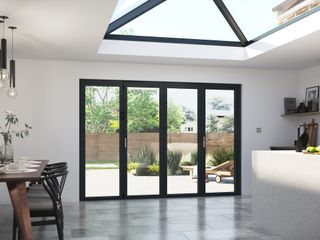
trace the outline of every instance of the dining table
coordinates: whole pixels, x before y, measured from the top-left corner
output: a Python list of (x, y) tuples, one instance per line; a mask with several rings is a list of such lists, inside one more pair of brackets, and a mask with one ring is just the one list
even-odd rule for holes
[(21, 236), (23, 240), (32, 240), (32, 228), (30, 214), (27, 192), (26, 182), (34, 182), (39, 180), (41, 176), (44, 169), (48, 162), (48, 160), (31, 160), (29, 161), (35, 163), (33, 169), (35, 170), (29, 171), (16, 172), (10, 173), (12, 172), (6, 172), (0, 175), (0, 182), (6, 183), (10, 197), (16, 220)]

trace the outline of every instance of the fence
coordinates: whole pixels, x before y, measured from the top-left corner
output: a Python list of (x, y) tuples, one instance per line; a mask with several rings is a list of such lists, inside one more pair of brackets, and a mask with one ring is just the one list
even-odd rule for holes
[[(119, 133), (96, 134), (86, 133), (86, 161), (95, 160), (115, 160), (119, 159)], [(135, 155), (143, 145), (148, 145), (155, 155), (159, 154), (159, 133), (128, 133), (128, 151), (131, 155)], [(168, 147), (170, 150), (179, 151), (185, 154), (197, 151), (197, 133), (168, 133)], [(207, 142), (206, 146), (207, 152), (211, 152), (216, 149), (221, 148), (232, 148), (234, 144), (234, 133), (227, 133), (220, 132), (216, 133), (207, 133)]]

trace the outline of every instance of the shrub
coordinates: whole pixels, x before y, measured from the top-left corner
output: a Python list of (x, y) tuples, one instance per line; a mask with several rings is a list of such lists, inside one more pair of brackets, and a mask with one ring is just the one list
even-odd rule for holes
[(189, 175), (189, 171), (185, 171), (181, 168), (179, 168), (176, 173), (175, 175)]
[(148, 167), (143, 167), (139, 166), (136, 170), (136, 176), (149, 176), (149, 171)]
[(149, 168), (148, 169), (149, 175), (154, 176), (158, 176), (159, 174), (159, 168), (160, 170), (159, 165), (151, 165), (147, 167)]
[(148, 167), (144, 167), (140, 166), (136, 169), (136, 176), (158, 176), (159, 174), (159, 165), (149, 165)]
[(189, 161), (183, 161), (185, 162), (181, 162), (181, 166), (192, 166), (195, 164), (193, 164)]
[(140, 164), (136, 162), (129, 162), (127, 165), (127, 169), (129, 172), (133, 172), (132, 171), (137, 169), (138, 168)]
[(232, 148), (230, 149), (221, 148), (214, 150), (214, 152), (212, 153), (213, 161), (213, 165), (217, 166), (229, 160), (233, 160), (234, 158), (234, 149)]
[(198, 163), (198, 156), (197, 152), (192, 152), (190, 158), (190, 163), (193, 165), (197, 165)]
[(171, 175), (175, 175), (177, 172), (179, 168), (182, 157), (182, 153), (180, 152), (178, 152), (168, 151), (167, 163), (168, 167), (168, 174)]
[(144, 145), (144, 146), (140, 148), (135, 162), (139, 162), (142, 167), (146, 167), (150, 165), (152, 165), (156, 163), (156, 159), (153, 153), (150, 148), (146, 145)]
[(190, 155), (189, 159), (185, 160), (182, 160), (181, 164), (179, 165), (184, 166), (193, 166), (198, 164), (198, 159), (197, 152), (192, 152)]
[(134, 162), (134, 160), (132, 154), (128, 153), (127, 154), (127, 162), (129, 163), (130, 162)]

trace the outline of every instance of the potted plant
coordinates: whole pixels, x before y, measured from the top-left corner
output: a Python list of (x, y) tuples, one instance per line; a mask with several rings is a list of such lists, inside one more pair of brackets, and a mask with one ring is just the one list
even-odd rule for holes
[(16, 115), (9, 111), (6, 111), (5, 122), (5, 123), (4, 127), (0, 126), (0, 133), (3, 137), (4, 143), (5, 144), (0, 147), (0, 160), (2, 164), (4, 161), (8, 162), (12, 162), (14, 153), (12, 145), (12, 140), (14, 136), (18, 138), (22, 138), (22, 139), (28, 136), (29, 134), (30, 129), (32, 129), (29, 125), (25, 123), (23, 129), (18, 129), (18, 119)]

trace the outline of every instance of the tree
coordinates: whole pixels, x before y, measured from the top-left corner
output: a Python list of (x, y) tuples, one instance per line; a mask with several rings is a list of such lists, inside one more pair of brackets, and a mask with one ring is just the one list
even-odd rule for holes
[(230, 108), (230, 106), (228, 104), (224, 103), (224, 99), (221, 97), (213, 97), (211, 101), (211, 105), (213, 110), (229, 110)]
[(234, 117), (232, 114), (231, 116), (227, 116), (223, 118), (222, 124), (221, 127), (221, 131), (229, 133), (234, 132)]
[(86, 102), (86, 131), (90, 133), (98, 133), (115, 132), (117, 129), (112, 126), (116, 126), (114, 123), (119, 121), (118, 116), (118, 108), (114, 104), (116, 97), (114, 98), (110, 97), (110, 93), (115, 90), (114, 88), (104, 87), (86, 87), (86, 94), (85, 98)]
[(182, 110), (181, 107), (178, 106), (170, 102), (169, 102), (167, 110), (167, 118), (168, 132), (173, 133), (180, 132), (181, 125), (183, 124), (184, 120), (184, 115)]
[[(86, 87), (86, 132), (91, 133), (111, 133), (116, 132), (119, 128), (119, 89), (114, 87)], [(156, 94), (156, 90), (140, 89), (128, 89), (127, 98), (128, 132), (154, 132), (159, 130), (159, 100), (155, 98)], [(168, 124), (168, 132), (179, 132), (184, 120), (184, 116), (182, 108), (169, 102), (167, 112)]]
[(216, 132), (218, 131), (218, 127), (219, 119), (214, 115), (209, 115), (209, 117), (207, 119), (207, 128), (209, 132)]
[(182, 110), (184, 113), (184, 123), (188, 122), (192, 122), (196, 120), (196, 113), (192, 110), (188, 108), (183, 106), (182, 109)]
[(136, 89), (129, 89), (127, 99), (128, 123), (128, 128), (129, 132), (153, 132), (159, 130), (159, 105), (158, 100), (155, 99), (154, 96), (156, 94), (156, 90)]

